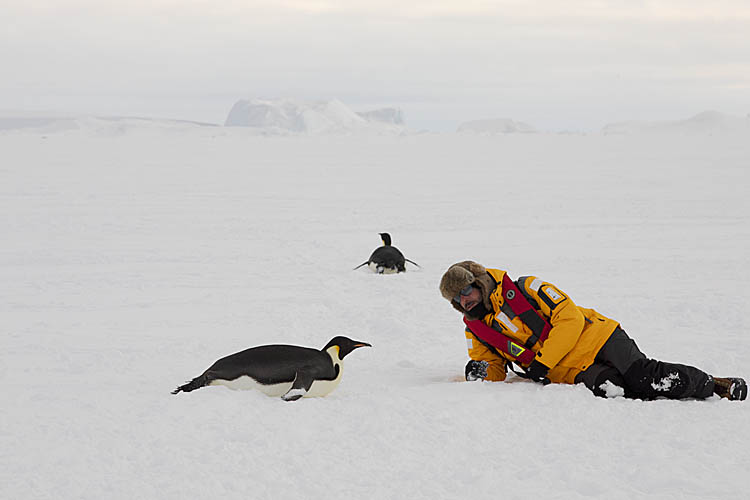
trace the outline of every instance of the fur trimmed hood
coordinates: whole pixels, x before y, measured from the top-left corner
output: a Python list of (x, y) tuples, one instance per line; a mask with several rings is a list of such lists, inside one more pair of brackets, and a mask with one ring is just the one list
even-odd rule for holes
[(490, 297), (496, 286), (494, 279), (488, 274), (485, 267), (480, 264), (473, 261), (467, 260), (451, 265), (441, 278), (440, 286), (440, 290), (443, 297), (450, 302), (455, 309), (464, 314), (470, 319), (480, 319), (470, 317), (460, 304), (456, 303), (453, 299), (461, 290), (468, 285), (473, 285), (480, 289), (484, 306), (492, 312), (493, 308)]

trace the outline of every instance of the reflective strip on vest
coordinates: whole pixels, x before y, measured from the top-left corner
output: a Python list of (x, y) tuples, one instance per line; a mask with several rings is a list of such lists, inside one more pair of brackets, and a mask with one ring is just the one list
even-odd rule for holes
[(464, 321), (468, 329), (481, 340), (506, 354), (524, 364), (529, 364), (535, 358), (535, 353), (530, 349), (521, 346), (508, 337), (496, 330), (488, 326), (480, 320), (469, 320), (464, 317)]

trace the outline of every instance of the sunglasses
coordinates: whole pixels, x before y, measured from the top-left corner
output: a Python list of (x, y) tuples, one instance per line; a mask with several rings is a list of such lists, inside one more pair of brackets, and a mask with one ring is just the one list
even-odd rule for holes
[(459, 292), (453, 299), (456, 303), (460, 303), (460, 297), (463, 296), (467, 296), (472, 292), (473, 288), (474, 287), (470, 284), (465, 287), (459, 291)]

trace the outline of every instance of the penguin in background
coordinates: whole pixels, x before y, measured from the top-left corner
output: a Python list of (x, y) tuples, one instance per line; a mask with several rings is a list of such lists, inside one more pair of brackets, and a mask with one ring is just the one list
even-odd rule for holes
[(227, 356), (218, 360), (199, 376), (176, 388), (172, 393), (189, 392), (209, 385), (223, 385), (236, 390), (247, 390), (256, 389), (270, 396), (278, 396), (287, 401), (294, 401), (303, 397), (318, 397), (325, 396), (336, 388), (342, 377), (344, 357), (356, 349), (362, 347), (372, 347), (369, 343), (354, 340), (341, 336), (334, 337), (322, 350), (292, 345), (267, 345), (255, 347)]
[(355, 270), (366, 265), (374, 272), (380, 274), (393, 274), (406, 271), (405, 262), (408, 262), (418, 267), (420, 267), (417, 263), (405, 258), (402, 252), (397, 248), (391, 245), (391, 236), (387, 233), (379, 233), (383, 242), (383, 246), (379, 247), (373, 251), (369, 259), (353, 269)]

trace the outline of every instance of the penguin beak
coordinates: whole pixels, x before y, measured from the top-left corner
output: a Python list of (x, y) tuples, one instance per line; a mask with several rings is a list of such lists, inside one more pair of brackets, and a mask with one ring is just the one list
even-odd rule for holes
[(344, 337), (336, 337), (329, 345), (329, 347), (335, 347), (338, 349), (338, 353), (339, 359), (342, 359), (350, 353), (356, 349), (363, 347), (372, 347), (370, 343), (359, 341), (354, 340)]

